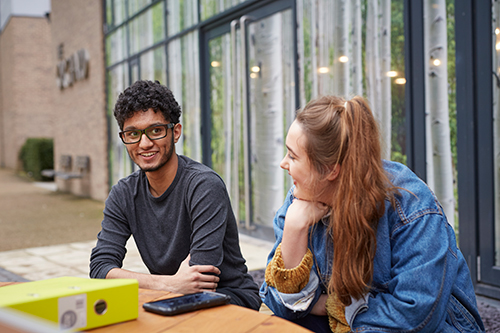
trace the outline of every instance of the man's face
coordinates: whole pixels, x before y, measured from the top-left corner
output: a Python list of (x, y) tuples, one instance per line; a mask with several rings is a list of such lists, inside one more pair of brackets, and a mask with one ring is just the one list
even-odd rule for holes
[[(142, 134), (141, 140), (137, 143), (126, 145), (127, 150), (130, 157), (143, 171), (148, 172), (156, 171), (168, 165), (171, 158), (175, 151), (174, 143), (178, 142), (181, 132), (181, 124), (176, 124), (173, 130), (168, 129), (166, 137), (156, 140), (149, 139), (146, 135)], [(124, 123), (123, 130), (141, 130), (154, 125), (162, 125), (168, 123), (160, 112), (155, 112), (151, 109), (145, 112), (141, 111), (136, 112), (133, 117), (127, 119)]]

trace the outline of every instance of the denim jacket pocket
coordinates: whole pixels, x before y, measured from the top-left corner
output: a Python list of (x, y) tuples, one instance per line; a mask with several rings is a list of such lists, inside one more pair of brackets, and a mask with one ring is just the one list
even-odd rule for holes
[(451, 294), (447, 309), (447, 316), (445, 321), (445, 325), (442, 332), (459, 332), (468, 333), (485, 332), (479, 326), (470, 312)]

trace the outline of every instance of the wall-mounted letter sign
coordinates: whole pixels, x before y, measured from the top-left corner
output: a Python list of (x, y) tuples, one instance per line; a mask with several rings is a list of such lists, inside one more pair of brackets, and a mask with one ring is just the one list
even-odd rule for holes
[(82, 80), (88, 77), (89, 61), (89, 52), (85, 49), (81, 49), (73, 54), (67, 58), (60, 61), (57, 65), (57, 72), (56, 70), (57, 78), (57, 85), (61, 90), (70, 86), (77, 81)]

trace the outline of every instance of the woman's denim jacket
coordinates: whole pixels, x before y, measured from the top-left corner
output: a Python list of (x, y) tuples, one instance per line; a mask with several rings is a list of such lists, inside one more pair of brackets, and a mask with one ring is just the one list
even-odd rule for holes
[[(374, 263), (374, 275), (370, 291), (360, 300), (353, 299), (351, 305), (347, 307), (345, 312), (347, 320), (353, 332), (484, 332), (484, 327), (478, 313), (475, 295), (468, 267), (462, 254), (457, 247), (454, 230), (448, 223), (441, 207), (431, 190), (415, 174), (402, 164), (384, 161), (384, 167), (394, 185), (407, 190), (400, 190), (401, 195), (396, 197), (396, 208), (386, 201), (385, 213), (378, 223), (377, 234), (377, 248)], [(307, 286), (298, 294), (283, 294), (263, 283), (260, 290), (260, 295), (267, 306), (278, 316), (289, 319), (295, 319), (308, 315), (321, 293), (325, 293), (331, 271), (332, 245), (326, 240), (326, 218), (310, 229), (309, 249), (314, 253), (314, 263)], [(276, 248), (281, 242), (286, 212), (293, 199), (293, 187), (288, 194), (283, 205), (278, 211), (274, 220), (275, 245), (268, 258), (268, 263), (272, 258)]]

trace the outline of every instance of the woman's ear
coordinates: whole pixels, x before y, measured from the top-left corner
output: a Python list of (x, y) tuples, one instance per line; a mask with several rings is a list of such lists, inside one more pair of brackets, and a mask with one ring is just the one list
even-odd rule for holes
[(335, 180), (338, 176), (340, 172), (341, 167), (340, 164), (336, 163), (331, 169), (328, 175), (327, 174), (327, 178), (330, 182), (331, 181)]

